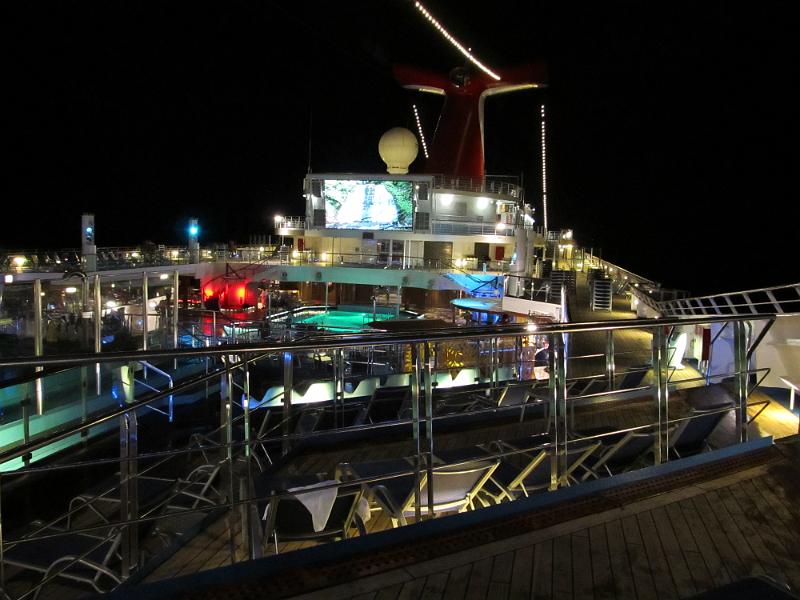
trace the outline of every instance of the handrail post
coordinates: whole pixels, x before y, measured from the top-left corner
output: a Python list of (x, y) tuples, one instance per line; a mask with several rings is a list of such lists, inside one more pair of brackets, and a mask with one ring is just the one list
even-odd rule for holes
[[(137, 464), (135, 460), (138, 452), (137, 442), (138, 436), (136, 410), (124, 413), (120, 417), (120, 517), (122, 521), (135, 521), (138, 517)], [(138, 567), (138, 525), (125, 525), (121, 533), (122, 537), (121, 546), (122, 560), (121, 573), (124, 580)], [(135, 400), (134, 393), (134, 364), (124, 364), (117, 371), (118, 383), (122, 390), (121, 399), (123, 404), (130, 404)]]
[[(173, 295), (172, 318), (173, 346), (174, 350), (178, 348), (179, 338), (179, 271), (176, 269), (173, 274)], [(174, 369), (177, 369), (177, 359), (175, 359)]]
[(226, 384), (221, 391), (220, 421), (223, 443), (222, 460), (227, 463), (227, 470), (223, 470), (223, 489), (227, 489), (227, 501), (229, 505), (228, 515), (230, 563), (234, 564), (236, 560), (235, 550), (236, 544), (234, 529), (235, 521), (233, 504), (235, 500), (233, 458), (233, 439), (232, 410), (234, 389), (233, 374), (233, 360), (231, 355), (223, 355), (223, 364), (225, 368), (223, 376)]
[[(142, 323), (143, 341), (142, 350), (148, 350), (148, 308), (149, 300), (148, 277), (147, 272), (143, 270), (142, 277)], [(145, 367), (145, 376), (147, 372)]]
[[(98, 354), (102, 352), (102, 299), (100, 279), (100, 275), (95, 273), (93, 285), (95, 311), (94, 318), (95, 321), (94, 326), (94, 351)], [(102, 390), (101, 373), (101, 367), (100, 363), (95, 363), (96, 394), (99, 396)]]
[(610, 329), (606, 333), (606, 351), (605, 355), (606, 365), (606, 375), (608, 382), (608, 389), (612, 390), (616, 389), (615, 384), (615, 353), (614, 336), (613, 338), (614, 331)]
[(669, 393), (668, 382), (668, 370), (669, 366), (667, 342), (667, 337), (662, 326), (657, 326), (653, 328), (652, 347), (652, 361), (654, 377), (653, 384), (657, 408), (657, 442), (655, 448), (655, 464), (660, 464), (669, 461), (669, 423), (668, 400)]
[(735, 420), (737, 442), (747, 442), (748, 437), (747, 426), (748, 422), (747, 413), (748, 381), (747, 335), (744, 321), (737, 321), (733, 323), (734, 345), (734, 361), (736, 396), (736, 415)]
[(415, 446), (415, 476), (414, 495), (415, 517), (416, 522), (419, 522), (421, 518), (421, 451), (420, 428), (420, 382), (422, 378), (422, 359), (423, 355), (422, 344), (418, 343), (413, 343), (411, 347), (413, 370), (411, 382), (412, 418), (412, 426), (413, 438)]
[(333, 363), (334, 387), (334, 428), (339, 428), (339, 421), (336, 418), (337, 413), (341, 407), (343, 415), (344, 403), (344, 360), (343, 351), (340, 347), (334, 350)]
[[(34, 352), (37, 357), (43, 356), (44, 351), (43, 344), (43, 315), (41, 278), (34, 281), (33, 293), (34, 315)], [(43, 381), (41, 378), (37, 378), (34, 383), (34, 389), (36, 405), (36, 414), (40, 416), (44, 413), (44, 398)], [(43, 367), (38, 366), (34, 369), (38, 372), (43, 370)]]
[(283, 381), (284, 385), (283, 402), (283, 428), (282, 426), (283, 438), (282, 451), (285, 456), (291, 449), (290, 439), (291, 431), (292, 394), (293, 382), (293, 353), (289, 352), (283, 352)]
[(567, 364), (564, 337), (562, 333), (551, 334), (550, 346), (551, 352), (549, 357), (550, 367), (550, 378), (549, 382), (551, 402), (550, 408), (553, 421), (550, 434), (554, 452), (551, 456), (551, 476), (550, 489), (558, 488), (559, 482), (566, 483), (565, 476), (560, 474), (567, 472), (567, 440), (568, 430), (566, 387), (566, 374)]
[(424, 352), (424, 369), (423, 374), (425, 405), (426, 431), (427, 445), (426, 457), (427, 475), (427, 495), (428, 517), (430, 519), (434, 518), (434, 492), (433, 469), (433, 453), (434, 449), (433, 430), (433, 402), (432, 395), (433, 391), (432, 380), (432, 359), (431, 344), (426, 342), (422, 344)]

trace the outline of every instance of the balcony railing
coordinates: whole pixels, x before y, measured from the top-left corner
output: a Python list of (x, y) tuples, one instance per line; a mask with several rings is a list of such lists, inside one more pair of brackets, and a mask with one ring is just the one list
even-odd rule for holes
[(521, 200), (523, 195), (523, 188), (516, 184), (504, 179), (487, 177), (479, 178), (454, 177), (442, 175), (435, 175), (433, 179), (433, 185), (434, 189), (442, 189), (464, 191), (476, 193), (488, 193), (504, 195)]
[[(275, 517), (280, 502), (292, 500), (296, 487), (313, 484), (317, 491), (334, 489), (352, 505), (341, 537), (378, 531), (377, 522), (399, 526), (518, 499), (670, 460), (703, 443), (692, 429), (710, 430), (723, 419), (730, 419), (727, 444), (748, 440), (748, 397), (761, 370), (747, 367), (755, 345), (748, 347), (745, 316), (627, 321), (601, 324), (542, 325), (535, 332), (524, 325), (433, 330), (394, 334), (328, 336), (300, 342), (248, 344), (164, 351), (126, 352), (0, 360), (3, 387), (15, 369), (30, 371), (22, 385), (59, 378), (61, 406), (22, 404), (20, 420), (35, 430), (0, 450), (0, 586), (8, 599), (32, 598), (38, 590), (76, 574), (100, 572), (105, 587), (114, 588), (183, 546), (188, 532), (221, 517), (229, 562), (253, 559), (283, 548)], [(731, 371), (714, 373), (717, 378), (732, 377), (732, 386), (706, 390), (706, 378), (672, 368), (668, 329), (707, 323), (730, 324), (733, 341), (736, 359)], [(644, 335), (640, 357), (606, 343), (604, 353), (568, 354), (566, 340), (598, 338), (598, 332), (612, 339), (616, 333)], [(118, 439), (120, 449), (96, 459), (84, 452), (46, 465), (41, 454), (82, 438), (91, 450), (97, 433), (104, 433), (103, 445)], [(112, 382), (97, 395), (82, 383), (99, 363)], [(705, 410), (692, 410), (689, 393), (718, 402)], [(133, 364), (155, 366), (145, 387)], [(458, 432), (468, 430), (471, 443), (484, 434), (482, 446), (463, 447)], [(620, 464), (620, 448), (629, 443), (641, 448)], [(71, 580), (89, 591), (98, 582), (85, 576)], [(516, 478), (491, 477), (500, 467), (520, 473)], [(362, 448), (369, 448), (389, 460), (371, 461)], [(398, 504), (387, 495), (399, 487), (405, 490)], [(520, 441), (505, 440), (503, 432), (527, 436)], [(589, 370), (587, 361), (604, 363), (599, 372)], [(447, 489), (448, 503), (437, 502), (441, 489)], [(180, 432), (195, 431), (188, 446)], [(164, 413), (171, 401), (175, 408), (170, 421)], [(544, 347), (545, 366), (539, 366), (537, 354)], [(372, 512), (385, 517), (364, 525)], [(360, 502), (364, 488), (373, 506)], [(172, 385), (154, 378), (168, 373)], [(67, 412), (88, 403), (92, 410)], [(453, 486), (465, 492), (453, 500)], [(44, 556), (53, 561), (36, 570)], [(46, 487), (60, 481), (57, 494)], [(292, 452), (302, 445), (305, 455)]]

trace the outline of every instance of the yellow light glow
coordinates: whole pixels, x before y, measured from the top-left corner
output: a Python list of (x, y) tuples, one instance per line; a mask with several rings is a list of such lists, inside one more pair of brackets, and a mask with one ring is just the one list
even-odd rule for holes
[(13, 262), (15, 266), (20, 267), (24, 265), (26, 261), (25, 257), (19, 256), (13, 258)]

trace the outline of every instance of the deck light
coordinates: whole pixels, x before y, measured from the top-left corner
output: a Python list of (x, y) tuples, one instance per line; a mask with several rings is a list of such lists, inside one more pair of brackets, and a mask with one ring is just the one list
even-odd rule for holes
[(106, 304), (107, 308), (112, 309), (117, 307), (118, 306), (117, 302), (113, 300), (110, 300), (106, 302)]
[(163, 273), (159, 275), (159, 279), (161, 280), (165, 280), (168, 279), (169, 275), (167, 273)]
[(68, 294), (74, 294), (77, 292), (77, 288), (75, 287), (70, 286), (65, 288), (65, 292)]
[(13, 262), (15, 266), (20, 267), (24, 265), (26, 261), (25, 257), (19, 256), (13, 258)]

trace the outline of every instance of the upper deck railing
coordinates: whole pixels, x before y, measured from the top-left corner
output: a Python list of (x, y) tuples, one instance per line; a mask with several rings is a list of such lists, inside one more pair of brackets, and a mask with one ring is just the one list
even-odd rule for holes
[(516, 183), (516, 178), (510, 177), (496, 177), (488, 176), (481, 178), (476, 178), (460, 177), (441, 175), (435, 175), (433, 178), (433, 190), (440, 189), (463, 191), (475, 193), (490, 193), (508, 196), (520, 200), (523, 198), (523, 188)]
[(671, 316), (688, 315), (723, 315), (780, 314), (800, 314), (800, 283), (781, 286), (775, 286), (721, 294), (697, 297), (664, 300), (658, 303), (658, 308), (663, 314)]

